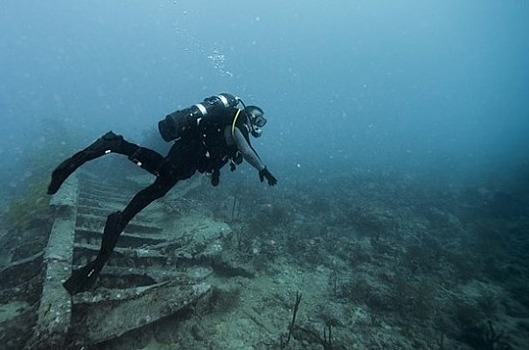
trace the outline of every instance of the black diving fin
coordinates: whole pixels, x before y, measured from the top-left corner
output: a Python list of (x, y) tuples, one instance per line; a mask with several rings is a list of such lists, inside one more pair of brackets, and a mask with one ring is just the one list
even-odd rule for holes
[(101, 271), (112, 253), (122, 231), (122, 213), (118, 211), (108, 215), (103, 234), (100, 251), (97, 258), (83, 267), (73, 271), (71, 276), (63, 283), (64, 288), (72, 295), (89, 290), (95, 283)]
[(71, 157), (62, 162), (52, 173), (51, 181), (48, 187), (47, 193), (51, 195), (56, 193), (64, 182), (75, 170), (86, 162), (102, 156), (110, 152), (122, 153), (122, 145), (124, 141), (122, 136), (117, 135), (110, 131), (95, 141), (89, 146), (83, 150), (78, 152)]
[(70, 295), (72, 295), (89, 290), (94, 284), (98, 276), (104, 265), (104, 262), (99, 259), (96, 259), (85, 266), (79, 269), (73, 271), (71, 276), (63, 283), (64, 288), (67, 290)]

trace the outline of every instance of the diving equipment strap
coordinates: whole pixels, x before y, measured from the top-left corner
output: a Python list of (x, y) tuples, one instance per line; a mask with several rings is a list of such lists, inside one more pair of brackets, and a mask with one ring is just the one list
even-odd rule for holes
[(242, 109), (237, 109), (237, 111), (233, 121), (231, 129), (232, 137), (235, 138), (235, 131), (236, 123), (240, 114), (241, 110)]

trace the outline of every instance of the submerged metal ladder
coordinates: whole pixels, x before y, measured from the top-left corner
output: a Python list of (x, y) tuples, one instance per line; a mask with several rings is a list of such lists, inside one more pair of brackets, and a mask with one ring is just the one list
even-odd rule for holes
[(72, 176), (52, 200), (55, 216), (53, 227), (44, 255), (45, 277), (34, 335), (27, 343), (26, 348), (33, 349), (66, 348), (95, 344), (118, 337), (127, 332), (144, 326), (176, 312), (198, 301), (210, 291), (210, 285), (190, 280), (183, 275), (176, 273), (165, 251), (176, 245), (175, 240), (163, 233), (163, 229), (140, 214), (126, 226), (110, 259), (100, 275), (95, 290), (70, 296), (61, 284), (69, 277), (72, 269), (79, 267), (94, 259), (99, 250), (103, 228), (107, 215), (114, 211), (123, 209), (130, 198), (131, 190), (99, 183), (82, 176)]

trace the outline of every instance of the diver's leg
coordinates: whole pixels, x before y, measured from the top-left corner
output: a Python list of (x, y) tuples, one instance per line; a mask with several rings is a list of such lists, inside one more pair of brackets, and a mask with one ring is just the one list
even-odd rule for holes
[(97, 259), (102, 259), (105, 263), (111, 254), (117, 242), (120, 235), (132, 218), (154, 201), (162, 197), (177, 183), (178, 179), (174, 178), (170, 178), (158, 177), (154, 183), (137, 193), (122, 212), (118, 211), (109, 215), (106, 222), (100, 250)]
[(143, 147), (138, 147), (135, 152), (130, 155), (128, 155), (128, 159), (135, 163), (137, 165), (146, 170), (155, 176), (159, 176), (165, 158), (157, 152), (147, 148)]
[(66, 179), (70, 175), (80, 166), (86, 162), (112, 152), (126, 155), (130, 157), (138, 150), (139, 146), (127, 141), (121, 136), (117, 135), (110, 131), (83, 150), (75, 154), (61, 163), (53, 172), (51, 181), (48, 188), (48, 194), (55, 194)]
[(120, 235), (130, 220), (139, 212), (155, 200), (163, 196), (177, 183), (178, 179), (174, 178), (158, 177), (154, 183), (136, 194), (124, 210), (123, 213), (119, 211), (113, 213), (108, 216), (105, 226), (100, 250), (96, 259), (80, 269), (74, 271), (69, 279), (63, 285), (71, 295), (90, 289), (96, 281), (97, 277), (109, 258), (117, 243)]

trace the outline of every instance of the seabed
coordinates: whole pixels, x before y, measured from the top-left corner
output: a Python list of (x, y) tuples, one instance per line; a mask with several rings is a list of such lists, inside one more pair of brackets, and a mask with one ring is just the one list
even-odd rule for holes
[(52, 201), (53, 213), (48, 224), (21, 232), (2, 232), (0, 254), (0, 339), (4, 349), (245, 349), (527, 349), (529, 344), (529, 210), (519, 208), (518, 198), (489, 188), (427, 187), (405, 177), (356, 173), (323, 181), (317, 185), (292, 184), (273, 189), (233, 183), (213, 189), (206, 178), (199, 176), (177, 185), (167, 196), (152, 204), (128, 225), (94, 289), (71, 297), (61, 285), (73, 270), (96, 256), (106, 215), (123, 208), (129, 199), (151, 179), (145, 176), (131, 176), (117, 183), (106, 183), (87, 171), (69, 179)]

